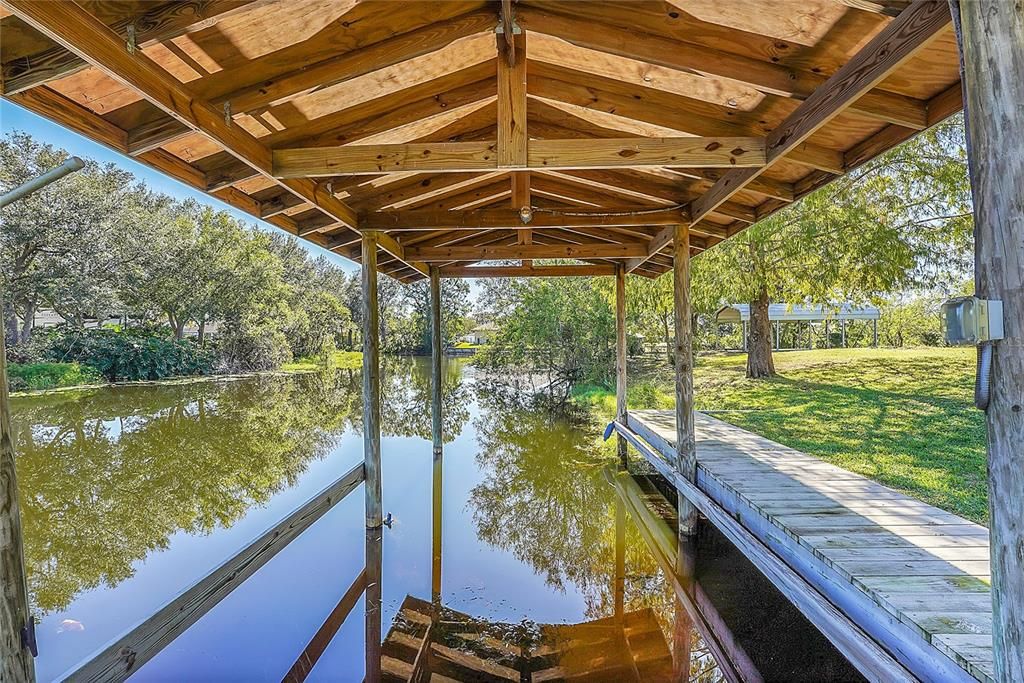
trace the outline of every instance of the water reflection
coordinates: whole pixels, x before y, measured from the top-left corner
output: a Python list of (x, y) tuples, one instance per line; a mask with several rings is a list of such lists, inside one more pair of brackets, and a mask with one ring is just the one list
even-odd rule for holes
[[(395, 512), (396, 526), (364, 539), (361, 495), (353, 493), (136, 674), (137, 680), (362, 680), (379, 663), (459, 672), (460, 680), (491, 680), (499, 671), (610, 680), (733, 680), (738, 667), (744, 680), (814, 680), (800, 672), (799, 662), (816, 661), (807, 671), (845, 677), (851, 672), (819, 635), (815, 641), (768, 590), (738, 569), (744, 563), (726, 543), (704, 532), (690, 545), (677, 543), (670, 523), (676, 512), (654, 482), (614, 472), (615, 453), (601, 446), (585, 416), (556, 413), (525, 395), (479, 379), (460, 362), (446, 362), (443, 386), (444, 452), (432, 456), (429, 362), (393, 357), (381, 368), (385, 512)], [(172, 385), (127, 387), (17, 399), (14, 408), (30, 584), (38, 615), (45, 615), (39, 679), (47, 681), (136, 623), (282, 518), (362, 457), (359, 371), (339, 372)]]

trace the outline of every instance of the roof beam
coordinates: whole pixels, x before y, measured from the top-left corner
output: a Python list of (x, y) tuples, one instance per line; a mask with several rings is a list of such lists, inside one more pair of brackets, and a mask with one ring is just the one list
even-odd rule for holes
[(673, 225), (687, 220), (687, 213), (677, 208), (657, 208), (644, 207), (634, 210), (593, 209), (551, 210), (534, 208), (526, 222), (519, 209), (492, 209), (469, 211), (389, 211), (364, 214), (360, 216), (360, 228), (370, 230), (437, 230), (520, 229), (595, 227), (616, 227)]
[[(763, 137), (676, 137), (672, 138), (529, 140), (526, 163), (503, 168), (515, 171), (535, 169), (626, 168), (661, 167), (665, 166), (726, 168), (759, 167), (765, 162)], [(273, 151), (274, 174), (279, 178), (291, 178), (415, 171), (443, 173), (499, 169), (496, 141), (475, 142), (391, 144), (283, 149)]]
[[(579, 46), (683, 71), (732, 80), (747, 84), (763, 92), (798, 99), (810, 97), (827, 80), (824, 76), (708, 47), (602, 22), (596, 22), (533, 7), (523, 7), (520, 11), (521, 23), (528, 29), (557, 37)], [(871, 92), (869, 87), (860, 94), (864, 96), (851, 107), (855, 112), (880, 120), (923, 129), (927, 124), (924, 104), (915, 99), (884, 91)], [(925, 0), (924, 4), (932, 4), (937, 0)]]
[[(263, 3), (267, 0), (187, 0), (141, 5), (149, 9), (134, 16), (117, 21), (107, 27), (125, 40), (129, 26), (133, 26), (135, 45), (141, 49), (183, 35), (208, 28), (231, 14), (249, 9), (251, 5)], [(3, 65), (3, 92), (8, 95), (24, 91), (47, 82), (68, 76), (89, 66), (86, 61), (59, 44), (35, 54), (22, 57)]]
[(580, 259), (603, 258), (627, 258), (646, 254), (646, 244), (641, 243), (627, 244), (599, 243), (582, 244), (522, 245), (490, 246), (412, 247), (406, 250), (406, 254), (417, 261), (430, 262), (444, 262), (513, 259)]
[[(190, 128), (205, 134), (239, 159), (263, 175), (272, 178), (272, 157), (269, 149), (207, 102), (196, 98), (190, 90), (140, 51), (128, 52), (120, 37), (91, 14), (75, 3), (39, 2), (28, 0), (4, 0), (12, 12), (24, 21), (108, 75), (136, 91), (155, 105)], [(280, 184), (347, 226), (355, 227), (356, 214), (342, 202), (309, 180), (285, 180)]]
[(725, 175), (706, 193), (691, 204), (692, 221), (697, 222), (744, 187), (766, 169), (851, 105), (919, 51), (951, 23), (950, 6), (942, 1), (915, 2), (906, 9), (787, 117), (767, 138), (767, 165), (759, 168), (739, 169)]
[[(291, 62), (286, 61), (288, 56), (275, 53), (256, 59), (242, 67), (226, 71), (199, 81), (195, 91), (216, 105), (230, 100), (234, 113), (250, 112), (279, 103), (297, 95), (340, 83), (438, 50), (459, 39), (493, 29), (496, 20), (493, 12), (481, 10), (448, 18), (440, 18), (435, 22), (347, 52), (335, 53), (325, 59), (311, 62), (309, 54), (295, 54)], [(409, 8), (409, 12), (418, 12), (417, 2), (395, 5), (394, 13)], [(443, 15), (452, 12), (442, 5), (434, 11)], [(290, 65), (286, 71), (279, 68), (283, 60)], [(295, 49), (303, 50), (300, 43)]]
[(515, 266), (478, 266), (456, 265), (445, 266), (440, 269), (440, 277), (453, 278), (491, 278), (514, 277), (566, 277), (571, 276), (584, 277), (614, 275), (615, 269), (614, 264), (601, 265), (597, 264), (585, 265)]
[[(497, 124), (498, 128), (497, 149), (497, 166), (501, 168), (520, 167), (526, 164), (528, 147), (527, 122), (526, 36), (522, 33), (512, 33), (515, 25), (503, 26), (503, 33), (496, 36), (499, 51), (507, 46), (506, 58), (499, 58), (497, 66)], [(510, 6), (503, 23), (513, 22)]]

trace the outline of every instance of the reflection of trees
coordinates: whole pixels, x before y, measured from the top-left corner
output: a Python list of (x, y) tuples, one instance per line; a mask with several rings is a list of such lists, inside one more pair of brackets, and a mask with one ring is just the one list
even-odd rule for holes
[[(381, 370), (381, 418), (383, 435), (404, 437), (415, 436), (428, 440), (432, 439), (431, 386), (431, 364), (429, 359), (406, 357), (388, 357), (383, 360)], [(469, 392), (462, 379), (462, 361), (447, 359), (442, 368), (442, 434), (446, 443), (451, 441), (459, 435), (469, 418)]]
[[(543, 575), (550, 585), (562, 590), (567, 582), (575, 584), (586, 596), (589, 619), (611, 615), (614, 607), (613, 585), (615, 565), (615, 492), (601, 474), (611, 455), (593, 444), (593, 426), (542, 406), (498, 386), (479, 386), (477, 392), (482, 411), (475, 423), (479, 444), (477, 459), (485, 472), (485, 479), (472, 490), (470, 499), (479, 538), (492, 545), (508, 551)], [(626, 610), (652, 606), (661, 614), (671, 614), (671, 598), (655, 562), (633, 523), (626, 521)]]
[(288, 377), (266, 377), (234, 382), (198, 382), (188, 384), (105, 389), (89, 393), (28, 398), (14, 402), (14, 422), (30, 587), (38, 608), (45, 612), (65, 608), (80, 591), (102, 584), (113, 585), (133, 575), (132, 563), (163, 547), (174, 532), (208, 533), (218, 526), (231, 526), (250, 506), (264, 504), (273, 494), (295, 482), (311, 460), (322, 457), (359, 407), (359, 374), (340, 372)]

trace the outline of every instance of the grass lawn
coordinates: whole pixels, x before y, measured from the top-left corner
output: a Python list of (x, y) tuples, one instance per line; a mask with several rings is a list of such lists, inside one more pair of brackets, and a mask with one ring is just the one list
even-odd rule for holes
[(328, 359), (307, 357), (297, 358), (293, 362), (283, 364), (280, 369), (286, 372), (307, 371), (327, 368), (358, 369), (362, 367), (362, 353), (358, 351), (335, 351)]
[[(984, 415), (973, 407), (974, 348), (924, 349), (843, 349), (776, 353), (775, 364), (780, 376), (771, 380), (749, 380), (744, 377), (745, 355), (700, 356), (694, 366), (696, 409), (911, 494), (929, 503), (983, 524), (988, 522)], [(628, 399), (631, 408), (670, 408), (673, 404), (673, 381), (670, 367), (659, 367), (634, 376)], [(608, 391), (585, 386), (577, 392), (577, 399), (593, 406), (602, 414), (614, 414), (614, 395)]]

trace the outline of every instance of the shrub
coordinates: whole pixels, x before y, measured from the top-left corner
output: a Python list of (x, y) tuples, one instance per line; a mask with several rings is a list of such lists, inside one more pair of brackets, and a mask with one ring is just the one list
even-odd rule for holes
[(174, 340), (164, 331), (156, 329), (124, 329), (106, 327), (98, 329), (81, 330), (66, 328), (57, 328), (49, 334), (44, 354), (49, 360), (78, 362), (91, 368), (110, 381), (156, 380), (174, 376), (209, 374), (216, 363), (216, 353), (211, 349), (201, 347), (191, 340)]
[(102, 381), (102, 377), (93, 368), (76, 363), (35, 362), (25, 364), (15, 363), (9, 364), (8, 373), (9, 386), (11, 391), (48, 389), (62, 387), (76, 386), (96, 383)]

